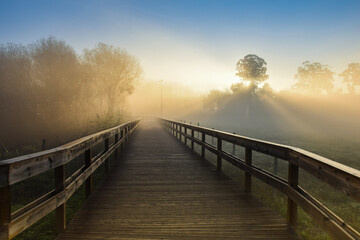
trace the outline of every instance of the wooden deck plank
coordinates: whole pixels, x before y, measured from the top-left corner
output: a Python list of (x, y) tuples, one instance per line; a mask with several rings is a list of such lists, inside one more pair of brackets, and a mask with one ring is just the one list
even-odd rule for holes
[(195, 156), (166, 132), (155, 121), (145, 121), (132, 136), (118, 163), (105, 178), (101, 186), (97, 188), (67, 227), (66, 231), (58, 236), (58, 240), (67, 239), (300, 239), (284, 219), (270, 209), (264, 206), (249, 194), (244, 192), (227, 177), (217, 174), (215, 169), (206, 161)]

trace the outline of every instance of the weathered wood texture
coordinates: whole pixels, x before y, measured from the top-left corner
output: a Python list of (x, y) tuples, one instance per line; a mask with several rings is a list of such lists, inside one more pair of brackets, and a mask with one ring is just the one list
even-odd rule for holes
[(141, 126), (135, 131), (121, 156), (120, 161), (88, 199), (83, 207), (72, 220), (65, 231), (58, 236), (58, 240), (73, 239), (299, 239), (296, 234), (285, 220), (268, 208), (263, 206), (248, 193), (244, 192), (228, 178), (221, 174), (217, 174), (212, 165), (193, 154), (152, 121), (150, 122), (144, 120)]
[[(199, 144), (202, 149), (201, 157), (204, 158), (204, 148), (216, 155), (220, 158), (245, 171), (245, 191), (251, 191), (251, 176), (254, 176), (271, 186), (277, 189), (288, 196), (288, 221), (291, 225), (296, 226), (297, 218), (297, 206), (299, 206), (314, 219), (313, 220), (335, 239), (347, 239), (351, 240), (360, 239), (360, 233), (355, 230), (330, 210), (323, 205), (304, 190), (298, 186), (298, 168), (301, 168), (349, 196), (360, 202), (360, 171), (341, 164), (299, 148), (268, 142), (211, 129), (163, 119), (162, 121), (163, 125), (168, 132), (174, 132), (183, 136), (187, 134), (177, 131), (178, 127), (184, 127), (196, 131), (202, 135), (202, 140), (187, 135), (186, 137), (192, 142)], [(289, 165), (289, 176), (288, 181), (262, 169), (252, 165), (252, 151), (256, 151), (285, 160)], [(245, 160), (241, 159), (209, 144), (204, 141), (206, 135), (235, 144), (241, 147), (245, 148)], [(170, 128), (175, 127), (175, 130)]]
[[(91, 191), (91, 175), (129, 136), (139, 124), (141, 120), (136, 120), (104, 131), (87, 136), (69, 143), (57, 148), (11, 159), (0, 162), (0, 239), (11, 239), (26, 229), (52, 211), (55, 210), (55, 228), (60, 233), (66, 226), (66, 202), (75, 191), (86, 181), (87, 197)], [(13, 213), (11, 213), (11, 193), (10, 189), (12, 184), (51, 169), (55, 169), (55, 184), (54, 189)], [(66, 162), (70, 161), (85, 152), (85, 164), (68, 178), (65, 180), (65, 163), (59, 163), (54, 164), (54, 160), (63, 158), (64, 153), (66, 153)], [(91, 157), (91, 146), (105, 139), (105, 149), (92, 159)], [(121, 140), (115, 141), (110, 148), (109, 141), (109, 137), (115, 137), (119, 132), (123, 132), (126, 128), (126, 133)], [(16, 166), (22, 166), (20, 171), (11, 171), (17, 168)], [(19, 174), (22, 170), (24, 174)], [(109, 161), (107, 165), (109, 168)]]

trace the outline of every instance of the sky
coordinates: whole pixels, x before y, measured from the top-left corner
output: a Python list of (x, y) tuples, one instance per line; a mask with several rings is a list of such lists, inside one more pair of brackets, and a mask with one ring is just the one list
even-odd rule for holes
[(255, 54), (267, 61), (269, 78), (267, 82), (276, 90), (288, 89), (297, 81), (293, 78), (303, 61), (318, 62), (329, 65), (334, 72), (339, 73), (345, 70), (349, 63), (360, 62), (360, 0), (309, 0), (296, 1), (286, 0), (259, 0), (255, 1), (209, 0), (174, 1), (168, 0), (130, 0), (126, 1), (96, 0), (63, 0), (55, 1), (0, 0), (0, 43), (17, 43), (26, 45), (44, 37), (53, 36), (68, 43), (80, 54), (84, 48), (93, 48), (97, 43), (102, 42), (125, 49), (131, 54), (137, 57), (144, 70), (144, 79), (157, 81), (162, 80), (168, 83), (179, 83), (199, 92), (206, 92), (212, 89), (224, 90), (239, 81), (235, 69), (237, 61), (248, 54)]

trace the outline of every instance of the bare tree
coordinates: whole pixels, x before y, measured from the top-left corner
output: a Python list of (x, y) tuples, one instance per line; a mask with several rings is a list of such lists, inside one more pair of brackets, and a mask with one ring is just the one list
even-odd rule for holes
[(134, 86), (137, 80), (139, 80), (142, 74), (142, 70), (139, 63), (136, 58), (125, 51), (103, 43), (99, 43), (95, 48), (90, 50), (86, 49), (84, 52), (84, 63), (90, 68), (92, 79), (98, 87), (99, 96), (106, 98), (107, 112), (107, 116), (113, 116), (119, 103), (126, 95), (131, 94), (134, 89)]

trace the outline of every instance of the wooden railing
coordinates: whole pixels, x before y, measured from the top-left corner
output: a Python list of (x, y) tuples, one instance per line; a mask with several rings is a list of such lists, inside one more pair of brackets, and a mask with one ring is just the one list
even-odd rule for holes
[[(162, 119), (163, 126), (173, 135), (180, 139), (184, 138), (185, 145), (189, 139), (191, 149), (194, 150), (194, 143), (198, 144), (201, 148), (201, 157), (205, 159), (205, 149), (213, 153), (217, 156), (217, 170), (221, 172), (222, 160), (229, 162), (234, 166), (245, 171), (244, 182), (244, 187), (245, 191), (251, 191), (251, 178), (254, 176), (288, 196), (287, 209), (287, 220), (291, 225), (296, 226), (297, 222), (297, 206), (299, 206), (321, 227), (331, 236), (337, 239), (360, 239), (359, 233), (307, 192), (298, 185), (299, 167), (353, 199), (360, 202), (360, 171), (341, 164), (299, 148), (259, 140), (224, 132), (175, 121)], [(256, 166), (252, 165), (252, 151), (260, 152), (267, 155), (282, 159), (288, 162), (288, 180), (275, 175)], [(245, 159), (241, 159), (234, 154), (230, 154), (222, 150), (222, 140), (245, 148)], [(205, 142), (207, 135), (217, 139), (217, 146)], [(200, 135), (196, 139), (194, 132)]]
[[(0, 239), (10, 239), (23, 231), (55, 209), (55, 227), (58, 232), (62, 232), (66, 227), (66, 202), (75, 191), (85, 182), (86, 188), (86, 197), (88, 197), (92, 191), (92, 175), (97, 168), (104, 163), (106, 171), (109, 167), (109, 157), (113, 152), (116, 160), (119, 155), (119, 148), (139, 124), (141, 120), (135, 120), (119, 126), (90, 135), (56, 148), (28, 155), (2, 161), (0, 161)], [(51, 170), (55, 170), (55, 185), (53, 190), (20, 209), (12, 213), (11, 210), (11, 186), (16, 183), (23, 181), (32, 177)], [(70, 176), (66, 180), (65, 165), (82, 154), (84, 155), (84, 165)], [(103, 141), (105, 149), (96, 156), (92, 157), (92, 148)], [(110, 138), (114, 138), (114, 143), (110, 145)]]

